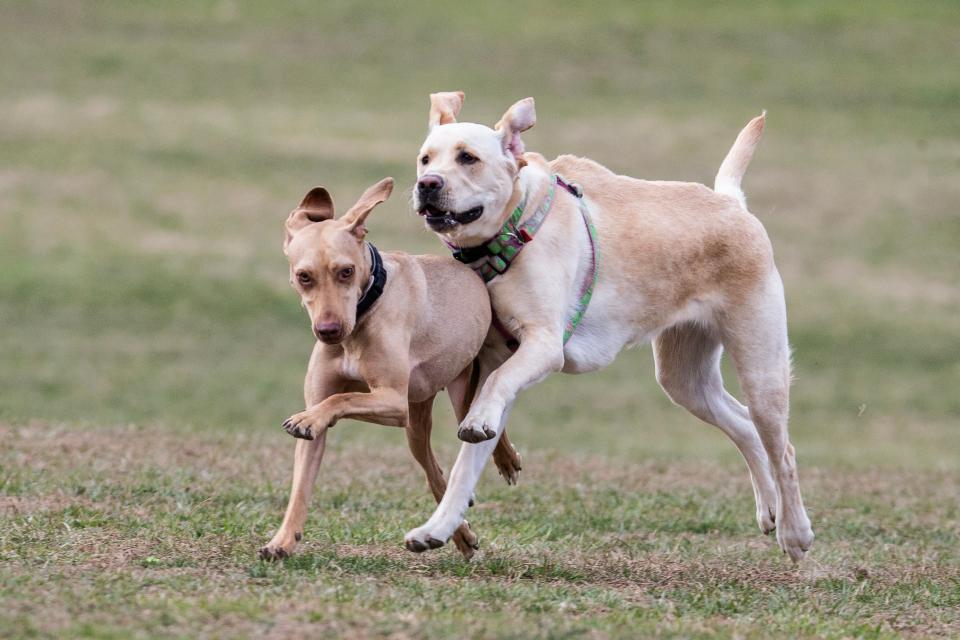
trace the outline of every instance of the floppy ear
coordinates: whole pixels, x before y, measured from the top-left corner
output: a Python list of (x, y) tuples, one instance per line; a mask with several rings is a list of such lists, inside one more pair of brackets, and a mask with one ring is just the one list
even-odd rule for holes
[(285, 251), (295, 233), (309, 224), (334, 218), (334, 204), (328, 191), (323, 186), (317, 186), (310, 190), (304, 197), (298, 207), (291, 212), (285, 223), (285, 238), (283, 247)]
[(387, 177), (366, 190), (359, 199), (341, 219), (347, 225), (347, 229), (359, 239), (363, 239), (367, 232), (365, 221), (370, 212), (378, 205), (386, 200), (391, 194), (394, 182), (392, 177)]
[(531, 96), (515, 103), (508, 110), (494, 127), (501, 135), (501, 142), (504, 152), (509, 153), (519, 160), (525, 149), (519, 134), (533, 127), (536, 121), (535, 103)]
[(463, 105), (465, 94), (461, 91), (443, 92), (430, 94), (430, 108), (428, 120), (428, 125), (431, 130), (439, 125), (454, 123)]

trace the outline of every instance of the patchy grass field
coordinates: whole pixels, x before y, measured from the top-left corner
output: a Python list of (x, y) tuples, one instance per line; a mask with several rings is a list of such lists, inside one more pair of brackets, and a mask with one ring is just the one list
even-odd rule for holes
[[(4, 7), (0, 21), (0, 521), (0, 637), (180, 637), (246, 636), (543, 637), (872, 637), (960, 635), (960, 251), (960, 80), (949, 64), (960, 56), (957, 3), (749, 3), (511, 3), (285, 4), (220, 0), (178, 4), (27, 1)], [(648, 348), (626, 353), (607, 371), (577, 378), (557, 376), (521, 397), (509, 428), (525, 459), (520, 486), (509, 488), (488, 472), (471, 515), (483, 552), (467, 565), (450, 549), (419, 557), (402, 550), (402, 533), (428, 516), (432, 502), (397, 430), (345, 422), (333, 431), (301, 554), (277, 566), (260, 563), (254, 553), (279, 523), (287, 493), (292, 442), (278, 425), (303, 402), (299, 391), (312, 336), (287, 280), (280, 244), (282, 220), (310, 185), (325, 183), (341, 205), (386, 174), (409, 186), (426, 119), (426, 94), (443, 88), (467, 91), (466, 118), (492, 123), (518, 97), (536, 96), (540, 123), (525, 139), (532, 150), (586, 154), (632, 176), (709, 181), (739, 128), (762, 108), (769, 110), (768, 131), (744, 183), (751, 206), (770, 232), (787, 287), (796, 370), (791, 427), (817, 540), (811, 558), (794, 569), (756, 529), (747, 472), (724, 437), (671, 405), (655, 385)], [(370, 220), (380, 247), (439, 253), (400, 191)], [(434, 441), (447, 467), (457, 447), (452, 413), (438, 404)]]
[(678, 635), (753, 637), (951, 635), (960, 626), (960, 568), (957, 564), (960, 518), (950, 474), (808, 469), (805, 488), (819, 532), (815, 554), (798, 568), (791, 567), (755, 527), (749, 486), (740, 467), (708, 461), (614, 465), (607, 459), (534, 449), (527, 455), (524, 482), (511, 489), (488, 476), (471, 519), (481, 538), (482, 552), (467, 564), (451, 548), (416, 557), (401, 547), (402, 533), (432, 507), (419, 472), (396, 437), (377, 447), (333, 446), (300, 554), (277, 566), (256, 560), (253, 551), (270, 536), (283, 507), (288, 470), (275, 437), (259, 434), (185, 436), (146, 428), (77, 429), (36, 425), (2, 429), (4, 456), (2, 626), (16, 634), (125, 637), (135, 629), (143, 636), (306, 636), (535, 637)]

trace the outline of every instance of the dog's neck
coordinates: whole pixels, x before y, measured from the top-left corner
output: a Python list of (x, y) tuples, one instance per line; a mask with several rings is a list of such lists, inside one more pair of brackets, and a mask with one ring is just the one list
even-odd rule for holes
[(381, 253), (370, 243), (365, 241), (364, 248), (366, 255), (365, 261), (367, 274), (366, 283), (362, 290), (357, 303), (357, 323), (359, 323), (380, 297), (386, 285), (386, 271)]
[(515, 184), (515, 195), (519, 192), (519, 198), (515, 202), (511, 197), (511, 201), (501, 214), (499, 225), (502, 227), (513, 213), (518, 204), (523, 203), (524, 211), (519, 223), (523, 223), (537, 211), (542, 200), (546, 198), (549, 190), (550, 178), (548, 167), (539, 163), (531, 163), (525, 162), (518, 173), (518, 178)]
[(519, 222), (523, 223), (538, 210), (541, 201), (548, 195), (550, 176), (545, 166), (535, 163), (523, 162), (514, 181), (512, 195), (498, 217), (493, 231), (479, 242), (484, 242), (498, 232), (504, 225), (519, 205), (523, 205), (524, 210)]

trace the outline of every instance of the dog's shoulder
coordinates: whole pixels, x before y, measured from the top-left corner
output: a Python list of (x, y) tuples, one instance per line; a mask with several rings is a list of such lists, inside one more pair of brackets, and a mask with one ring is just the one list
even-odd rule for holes
[(486, 288), (482, 280), (469, 267), (449, 256), (427, 255), (414, 255), (408, 256), (417, 266), (430, 283), (443, 283), (456, 289), (474, 294), (478, 292), (485, 292)]
[(570, 154), (563, 154), (548, 163), (553, 172), (563, 175), (570, 174), (584, 177), (577, 179), (582, 179), (586, 180), (591, 177), (600, 178), (606, 178), (619, 177), (615, 173), (603, 165), (591, 159), (577, 156)]

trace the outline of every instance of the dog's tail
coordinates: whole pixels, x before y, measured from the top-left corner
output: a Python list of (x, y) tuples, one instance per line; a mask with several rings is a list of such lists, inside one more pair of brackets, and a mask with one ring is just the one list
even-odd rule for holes
[(741, 188), (741, 182), (761, 137), (765, 125), (766, 110), (760, 115), (751, 120), (739, 134), (731, 149), (722, 163), (715, 179), (714, 190), (719, 193), (733, 197), (739, 201), (742, 206), (746, 207), (745, 197)]

